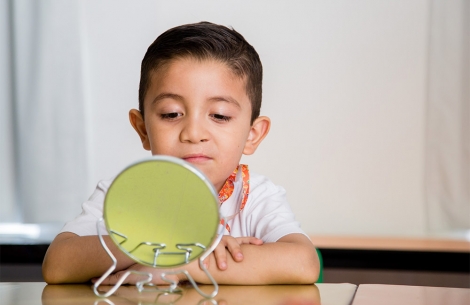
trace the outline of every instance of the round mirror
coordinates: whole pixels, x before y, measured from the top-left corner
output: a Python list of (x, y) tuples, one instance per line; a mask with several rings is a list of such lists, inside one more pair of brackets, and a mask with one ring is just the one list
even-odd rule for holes
[(216, 193), (210, 181), (196, 168), (183, 160), (167, 156), (153, 156), (130, 166), (120, 173), (112, 183), (105, 198), (103, 214), (108, 233), (113, 241), (121, 250), (138, 263), (154, 267), (174, 267), (186, 264), (202, 255), (210, 247), (216, 238), (219, 222), (218, 201)]

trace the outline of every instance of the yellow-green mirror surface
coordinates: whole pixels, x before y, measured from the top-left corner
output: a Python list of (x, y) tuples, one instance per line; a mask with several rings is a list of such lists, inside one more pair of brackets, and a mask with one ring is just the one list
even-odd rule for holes
[(139, 263), (155, 267), (173, 267), (185, 264), (195, 259), (211, 246), (216, 237), (219, 220), (217, 196), (212, 185), (202, 173), (188, 163), (176, 158), (164, 156), (155, 156), (130, 166), (117, 176), (110, 187), (106, 196), (104, 206), (104, 217), (109, 235), (115, 244), (125, 253)]

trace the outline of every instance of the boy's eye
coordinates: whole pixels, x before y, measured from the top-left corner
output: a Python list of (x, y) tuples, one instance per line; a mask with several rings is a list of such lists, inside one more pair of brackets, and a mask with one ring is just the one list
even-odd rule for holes
[(175, 119), (182, 115), (181, 113), (173, 112), (171, 113), (164, 113), (160, 115), (162, 119), (171, 120)]
[(226, 122), (230, 121), (231, 117), (219, 114), (212, 114), (211, 116), (217, 121), (222, 121)]

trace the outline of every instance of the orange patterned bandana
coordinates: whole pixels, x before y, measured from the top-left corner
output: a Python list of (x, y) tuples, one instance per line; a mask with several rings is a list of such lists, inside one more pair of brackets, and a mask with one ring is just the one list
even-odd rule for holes
[[(241, 164), (240, 166), (235, 169), (233, 173), (229, 176), (219, 193), (219, 201), (221, 206), (233, 193), (234, 189), (234, 183), (237, 176), (238, 170), (241, 169), (242, 183), (242, 187), (243, 195), (239, 210), (242, 211), (245, 206), (248, 198), (249, 192), (249, 174), (248, 165)], [(230, 227), (226, 223), (226, 228), (230, 233)], [(223, 220), (221, 222), (223, 225)]]

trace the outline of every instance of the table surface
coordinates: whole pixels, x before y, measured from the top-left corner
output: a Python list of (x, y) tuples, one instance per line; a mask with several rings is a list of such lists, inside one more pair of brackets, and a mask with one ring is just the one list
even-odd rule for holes
[[(158, 292), (138, 292), (135, 286), (121, 286), (116, 293), (108, 298), (99, 298), (94, 295), (91, 285), (48, 285), (44, 283), (38, 282), (34, 283), (0, 283), (0, 300), (2, 305), (30, 304), (52, 305), (89, 304), (115, 305), (174, 304), (178, 305), (193, 304), (243, 305), (248, 304), (271, 305), (373, 305), (397, 305), (438, 305), (442, 304), (461, 305), (470, 305), (470, 289), (456, 288), (430, 287), (390, 285), (362, 284), (358, 287), (352, 284), (331, 284), (325, 283), (313, 285), (281, 285), (259, 286), (220, 286), (218, 295), (212, 300), (203, 299), (192, 287), (184, 287), (182, 294), (164, 295)], [(201, 286), (206, 293), (212, 292), (213, 286)], [(111, 287), (102, 286), (104, 290)]]
[[(91, 285), (48, 285), (44, 283), (0, 283), (0, 304), (5, 305), (13, 305), (22, 304), (35, 305), (39, 304), (43, 305), (98, 304), (104, 305), (159, 304), (193, 305), (200, 304), (241, 305), (251, 304), (268, 305), (350, 305), (358, 286), (351, 284), (327, 284), (305, 285), (281, 285), (259, 286), (219, 286), (219, 294), (213, 299), (217, 302), (206, 300), (197, 293), (192, 287), (184, 288), (182, 295), (162, 295), (157, 292), (138, 292), (135, 286), (121, 286), (116, 293), (108, 298), (99, 298), (94, 295)], [(214, 286), (203, 286), (203, 291), (210, 293)]]
[(415, 286), (385, 285), (369, 284), (361, 284), (357, 290), (352, 305), (373, 305), (377, 304), (386, 305), (442, 305), (446, 304), (455, 305), (466, 305), (470, 304), (470, 289), (458, 288), (429, 287)]

